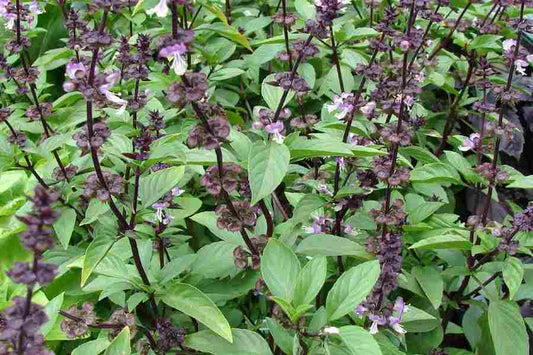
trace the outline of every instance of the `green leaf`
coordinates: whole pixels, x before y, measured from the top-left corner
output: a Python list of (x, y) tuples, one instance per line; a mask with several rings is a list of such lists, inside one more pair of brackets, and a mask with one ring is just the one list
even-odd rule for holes
[(115, 242), (116, 230), (108, 226), (98, 224), (94, 231), (94, 238), (87, 248), (85, 252), (82, 269), (81, 280), (81, 287), (83, 287), (91, 274), (100, 262), (109, 251)]
[(114, 339), (111, 343), (106, 350), (105, 355), (131, 355), (130, 336), (130, 329), (126, 326)]
[(205, 212), (201, 212), (191, 217), (192, 220), (208, 228), (210, 232), (219, 238), (232, 244), (239, 245), (245, 245), (240, 234), (236, 232), (231, 232), (224, 229), (220, 229), (217, 225), (217, 217), (214, 211), (206, 211)]
[[(275, 81), (275, 74), (269, 74), (263, 81), (261, 87), (261, 94), (268, 106), (272, 111), (276, 110), (279, 104), (284, 91), (281, 87), (271, 85), (268, 83)], [(294, 90), (289, 90), (288, 94), (284, 102), (284, 107), (291, 101), (294, 96)]]
[(107, 337), (103, 337), (98, 339), (84, 343), (72, 351), (72, 355), (94, 355), (99, 354), (103, 351), (109, 346), (110, 342)]
[(53, 327), (58, 317), (58, 311), (60, 310), (63, 303), (65, 293), (63, 292), (48, 302), (48, 303), (45, 307), (45, 312), (48, 317), (48, 321), (40, 328), (40, 331), (45, 338), (50, 331)]
[(291, 155), (291, 159), (297, 159), (314, 157), (333, 156), (344, 156), (349, 157), (354, 155), (352, 151), (352, 146), (348, 144), (332, 140), (318, 139), (312, 139), (298, 138), (291, 142), (289, 145)]
[(409, 212), (408, 216), (409, 222), (413, 225), (423, 221), (432, 215), (443, 206), (445, 205), (445, 203), (439, 202), (426, 202)]
[(193, 273), (197, 274), (205, 278), (220, 278), (228, 276), (234, 276), (238, 271), (234, 263), (233, 252), (237, 245), (222, 241), (223, 242), (216, 242), (205, 245), (198, 251), (196, 260), (191, 267)]
[(369, 332), (363, 328), (356, 326), (345, 326), (340, 328), (340, 336), (345, 345), (349, 348), (351, 354), (356, 355), (382, 355), (381, 349), (377, 343)]
[(178, 257), (174, 257), (170, 262), (166, 264), (160, 272), (160, 283), (165, 284), (173, 279), (187, 269), (194, 263), (197, 258), (198, 254), (189, 254), (191, 255), (186, 255)]
[(292, 355), (292, 349), (294, 332), (291, 332), (285, 329), (281, 326), (274, 320), (271, 318), (266, 318), (266, 324), (269, 330), (272, 335), (277, 346), (285, 353), (289, 355)]
[(158, 171), (140, 179), (139, 191), (139, 195), (142, 201), (142, 208), (146, 208), (154, 203), (162, 197), (166, 193), (176, 186), (183, 177), (185, 170), (184, 165), (179, 167), (172, 167)]
[(306, 221), (311, 217), (311, 213), (320, 208), (324, 206), (328, 202), (316, 194), (308, 194), (301, 198), (298, 202), (294, 210), (294, 214), (292, 219), (294, 224), (297, 224)]
[(354, 310), (356, 306), (364, 300), (371, 291), (380, 274), (380, 268), (378, 260), (374, 260), (356, 266), (343, 273), (334, 284), (327, 297), (326, 304), (326, 308), (329, 322), (335, 320)]
[(210, 80), (215, 81), (221, 81), (229, 79), (235, 77), (239, 76), (245, 73), (245, 71), (241, 69), (237, 68), (223, 68), (219, 70), (218, 70), (213, 74), (211, 75)]
[(161, 300), (166, 304), (194, 318), (231, 343), (233, 340), (230, 325), (222, 313), (210, 298), (195, 287), (184, 283), (175, 283), (166, 289), (164, 294), (160, 295)]
[[(295, 0), (294, 5), (296, 10), (302, 17), (305, 21), (312, 19), (314, 19), (316, 15), (316, 11), (315, 7), (312, 2), (313, 1), (307, 0)], [(291, 341), (292, 343), (292, 339), (291, 337)]]
[(219, 34), (224, 37), (225, 37), (234, 42), (241, 45), (252, 52), (253, 51), (247, 38), (240, 33), (233, 27), (225, 23), (214, 23), (210, 24), (203, 24), (195, 28), (195, 32), (205, 31), (206, 30), (215, 32)]
[(444, 288), (444, 282), (440, 274), (433, 266), (429, 266), (424, 267), (418, 266), (412, 269), (412, 273), (415, 278), (424, 292), (424, 293), (435, 309), (438, 309), (442, 301), (442, 296)]
[(501, 45), (499, 41), (503, 36), (487, 34), (482, 35), (477, 35), (474, 39), (469, 45), (469, 48), (472, 50), (482, 49), (483, 50), (495, 49), (497, 50), (501, 49)]
[(317, 257), (308, 262), (300, 272), (298, 276), (294, 291), (293, 305), (296, 307), (303, 305), (312, 303), (322, 287), (326, 279), (327, 273), (327, 261), (326, 257)]
[(287, 247), (281, 242), (275, 239), (271, 238), (263, 252), (261, 263), (261, 271), (264, 281), (273, 295), (282, 298), (288, 302), (292, 301), (294, 293), (294, 289), (300, 269), (300, 264), (298, 258), (291, 249)]
[(59, 217), (53, 225), (54, 230), (58, 239), (65, 250), (67, 249), (75, 226), (76, 220), (76, 213), (73, 209), (69, 208), (62, 209)]
[(408, 249), (449, 249), (470, 250), (473, 246), (471, 242), (464, 238), (460, 236), (456, 235), (445, 235), (441, 236), (438, 236), (426, 238), (415, 243)]
[(411, 171), (411, 182), (446, 182), (457, 183), (460, 181), (460, 177), (455, 169), (445, 164), (441, 163), (433, 163), (425, 165), (416, 168)]
[(405, 147), (399, 148), (399, 152), (403, 155), (407, 155), (419, 161), (421, 161), (427, 163), (438, 163), (440, 162), (438, 158), (433, 154), (426, 149), (416, 146), (411, 146), (409, 147)]
[(503, 266), (503, 279), (509, 290), (509, 299), (513, 299), (520, 286), (522, 283), (524, 273), (523, 266), (521, 260), (515, 257), (508, 257), (505, 262)]
[(99, 200), (95, 198), (90, 200), (89, 205), (85, 213), (85, 218), (80, 222), (80, 226), (90, 224), (98, 220), (98, 218), (109, 210), (109, 205), (106, 203)]
[(284, 144), (280, 144), (271, 141), (266, 143), (259, 141), (253, 145), (248, 158), (248, 177), (252, 194), (251, 204), (254, 205), (262, 199), (270, 195), (283, 180), (288, 170), (290, 158), (290, 153), (288, 149)]
[(233, 343), (231, 343), (212, 332), (207, 330), (194, 333), (187, 336), (184, 345), (198, 351), (218, 355), (273, 355), (266, 341), (257, 333), (249, 330), (241, 329), (231, 329), (231, 333), (233, 338)]
[(466, 180), (471, 181), (475, 179), (477, 173), (473, 170), (469, 161), (465, 159), (462, 155), (456, 152), (450, 151), (445, 151), (444, 153), (447, 161), (458, 171), (463, 175)]
[(505, 187), (509, 188), (514, 188), (529, 189), (533, 189), (533, 175), (529, 175), (531, 176), (527, 176), (519, 178), (514, 181)]
[(489, 327), (493, 342), (496, 355), (529, 355), (529, 347), (528, 336), (524, 322), (516, 303), (507, 301), (494, 301), (489, 303), (488, 317)]
[(369, 253), (368, 253), (364, 247), (346, 238), (325, 234), (316, 234), (304, 238), (296, 249), (296, 253), (311, 256), (341, 256), (343, 255), (356, 257), (365, 260), (370, 260), (374, 257)]
[(409, 305), (406, 312), (403, 314), (402, 318), (401, 323), (407, 332), (426, 332), (430, 331), (434, 329), (438, 326), (440, 326), (440, 321), (433, 316), (411, 305)]

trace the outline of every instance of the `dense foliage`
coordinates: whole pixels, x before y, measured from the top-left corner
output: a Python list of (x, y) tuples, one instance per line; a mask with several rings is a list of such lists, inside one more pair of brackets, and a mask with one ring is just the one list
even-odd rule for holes
[(2, 54), (0, 60), (0, 354), (223, 354), (490, 355), (529, 355), (529, 327), (533, 327), (533, 234), (533, 205), (528, 206), (533, 186), (531, 83), (532, 1), (528, 0), (201, 0), (0, 0)]

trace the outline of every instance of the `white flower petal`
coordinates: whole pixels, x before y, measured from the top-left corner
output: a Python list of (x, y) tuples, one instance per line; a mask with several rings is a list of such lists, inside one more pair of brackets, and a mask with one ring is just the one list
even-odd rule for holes
[(396, 332), (400, 334), (405, 334), (406, 332), (406, 331), (400, 323), (395, 323), (392, 327), (392, 329)]
[(167, 16), (169, 9), (167, 5), (167, 0), (160, 0), (158, 4), (154, 7), (151, 9), (146, 11), (147, 14), (150, 15), (156, 14), (156, 16), (161, 18)]
[(185, 73), (187, 69), (187, 63), (184, 58), (180, 55), (179, 54), (175, 54), (173, 58), (172, 68), (176, 74), (180, 76), (184, 74), (186, 74)]

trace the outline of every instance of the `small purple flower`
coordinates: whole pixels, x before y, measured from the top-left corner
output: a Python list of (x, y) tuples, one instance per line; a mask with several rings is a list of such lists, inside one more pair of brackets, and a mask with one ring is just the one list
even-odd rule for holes
[(326, 184), (320, 183), (319, 183), (317, 187), (317, 189), (322, 193), (331, 196), (333, 196), (333, 192), (329, 190), (329, 189)]
[(172, 59), (172, 68), (177, 75), (184, 75), (187, 69), (187, 64), (186, 60), (181, 56), (186, 53), (187, 47), (182, 43), (178, 43), (176, 44), (162, 48), (159, 53), (160, 57)]
[(273, 138), (277, 143), (282, 144), (285, 138), (283, 134), (285, 130), (285, 128), (283, 122), (279, 121), (277, 122), (271, 123), (265, 126), (265, 131), (270, 134), (273, 134), (274, 136)]
[(477, 148), (479, 144), (480, 138), (480, 134), (478, 133), (473, 133), (467, 138), (465, 140), (462, 145), (462, 146), (459, 147), (459, 150), (464, 151), (468, 151), (470, 150), (475, 151)]
[(328, 112), (333, 113), (331, 112), (338, 111), (334, 116), (340, 120), (344, 118), (354, 110), (353, 99), (353, 94), (345, 92), (340, 95), (342, 96), (335, 95), (333, 102), (333, 104), (326, 104), (326, 109), (327, 107)]
[(359, 318), (363, 318), (364, 314), (368, 311), (368, 308), (367, 308), (361, 304), (360, 304), (356, 307), (355, 312), (359, 317)]
[(125, 111), (128, 101), (123, 99), (122, 99), (112, 92), (110, 90), (113, 86), (119, 82), (120, 78), (120, 72), (113, 72), (106, 77), (106, 84), (100, 86), (99, 91), (110, 101), (116, 104), (121, 106), (119, 110), (117, 111), (117, 115), (122, 115)]
[(515, 62), (515, 70), (520, 74), (523, 76), (527, 75), (525, 71), (527, 66), (529, 66), (529, 63), (524, 60), (520, 59), (517, 59)]
[(165, 225), (170, 223), (171, 218), (169, 214), (165, 212), (165, 209), (169, 207), (169, 204), (166, 202), (159, 202), (154, 203), (152, 206), (156, 211), (155, 219), (161, 223), (165, 224)]
[(172, 196), (179, 196), (185, 192), (184, 190), (180, 189), (180, 187), (178, 186), (174, 188), (171, 191)]
[(369, 117), (372, 115), (376, 107), (376, 103), (374, 101), (370, 101), (372, 102), (369, 102), (365, 105), (361, 107), (361, 114), (362, 112), (364, 116), (368, 118)]
[(68, 77), (72, 80), (74, 80), (82, 78), (85, 76), (87, 71), (85, 66), (83, 63), (79, 62), (80, 63), (68, 63), (66, 67), (66, 73)]
[(388, 319), (388, 325), (399, 334), (405, 334), (406, 332), (402, 325), (400, 323), (402, 319), (403, 314), (407, 311), (408, 307), (405, 304), (402, 297), (398, 297), (395, 303), (394, 308), (395, 313), (396, 311), (396, 316), (390, 316)]

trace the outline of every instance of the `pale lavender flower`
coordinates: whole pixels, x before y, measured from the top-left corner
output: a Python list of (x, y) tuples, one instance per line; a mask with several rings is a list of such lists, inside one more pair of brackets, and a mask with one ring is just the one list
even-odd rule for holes
[(66, 66), (66, 73), (68, 77), (72, 80), (74, 80), (82, 78), (86, 75), (86, 71), (87, 71), (85, 66), (83, 63), (79, 62), (80, 63), (68, 63)]
[(152, 206), (156, 211), (155, 219), (161, 223), (166, 224), (170, 223), (170, 217), (165, 211), (165, 209), (169, 207), (169, 204), (166, 202), (157, 202), (152, 205)]
[(507, 39), (503, 41), (502, 46), (503, 50), (506, 52), (512, 51), (513, 48), (516, 44), (516, 40), (512, 39)]
[(376, 107), (376, 103), (374, 101), (370, 101), (372, 102), (369, 102), (365, 105), (361, 107), (361, 114), (362, 112), (365, 117), (368, 117), (372, 115)]
[(459, 147), (459, 150), (463, 151), (467, 151), (471, 150), (475, 151), (478, 145), (479, 145), (480, 135), (479, 133), (473, 133), (467, 138), (466, 138), (462, 145), (462, 146)]
[(282, 144), (285, 138), (283, 134), (285, 130), (285, 128), (283, 122), (279, 121), (277, 122), (271, 123), (265, 126), (265, 131), (270, 134), (273, 134), (273, 138), (277, 143)]
[(520, 59), (517, 59), (515, 62), (515, 71), (523, 76), (527, 75), (525, 71), (527, 66), (529, 66), (529, 63), (524, 60)]
[(151, 9), (146, 11), (147, 14), (150, 15), (156, 14), (157, 17), (166, 17), (168, 13), (169, 9), (167, 4), (167, 0), (160, 0), (158, 4)]
[(177, 75), (183, 75), (187, 70), (187, 64), (186, 60), (181, 56), (186, 53), (187, 47), (182, 43), (178, 43), (176, 44), (162, 48), (159, 53), (160, 57), (172, 59), (172, 68)]
[(393, 315), (386, 317), (382, 315), (369, 314), (369, 318), (372, 322), (370, 330), (370, 334), (375, 334), (379, 331), (378, 326), (387, 326), (391, 328), (396, 332), (400, 334), (405, 334), (406, 332), (402, 325), (400, 324), (404, 313), (407, 312), (407, 307), (401, 297), (398, 297), (395, 303), (394, 308), (394, 313), (397, 315)]
[(322, 193), (331, 196), (333, 196), (333, 192), (329, 190), (329, 189), (326, 184), (320, 183), (317, 185), (317, 189)]
[(172, 196), (179, 196), (185, 192), (184, 190), (180, 189), (180, 187), (178, 186), (174, 188), (171, 191)]
[(353, 99), (353, 94), (345, 92), (340, 95), (342, 96), (335, 95), (333, 102), (333, 104), (326, 104), (326, 107), (329, 113), (336, 111), (335, 117), (341, 120), (344, 118), (354, 110)]
[(110, 101), (116, 104), (121, 106), (117, 112), (118, 115), (122, 115), (125, 111), (128, 102), (126, 100), (122, 99), (112, 92), (110, 90), (115, 84), (119, 82), (120, 78), (120, 73), (116, 72), (113, 72), (106, 77), (106, 84), (100, 86), (99, 91)]

